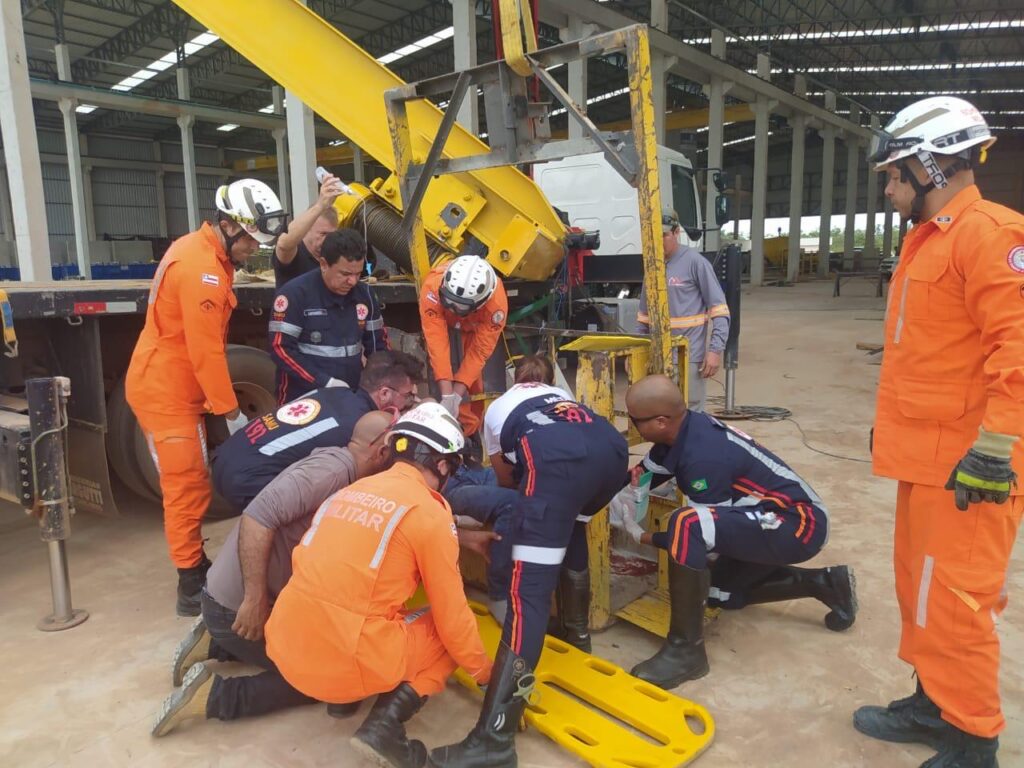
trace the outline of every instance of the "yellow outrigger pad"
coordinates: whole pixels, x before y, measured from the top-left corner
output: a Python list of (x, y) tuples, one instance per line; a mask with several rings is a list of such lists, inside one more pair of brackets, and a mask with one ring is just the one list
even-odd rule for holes
[(650, 346), (650, 338), (646, 336), (626, 335), (587, 335), (578, 338), (560, 347), (560, 351), (617, 351), (639, 346)]
[[(526, 721), (561, 746), (593, 766), (604, 768), (670, 768), (689, 764), (710, 745), (714, 737), (714, 722), (705, 708), (632, 676), (612, 663), (585, 653), (558, 639), (547, 636), (536, 674), (536, 685), (525, 716)], [(493, 659), (500, 639), (501, 628), (483, 605), (470, 601), (486, 649)], [(480, 692), (472, 678), (459, 668), (455, 676), (462, 685)], [(697, 733), (691, 726), (691, 721), (697, 725)]]

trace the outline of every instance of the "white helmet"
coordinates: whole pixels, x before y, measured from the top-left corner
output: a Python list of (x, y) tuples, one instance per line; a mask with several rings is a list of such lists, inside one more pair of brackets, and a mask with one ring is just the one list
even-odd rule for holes
[[(977, 145), (986, 150), (995, 142), (986, 122), (978, 110), (970, 102), (954, 97), (940, 96), (923, 99), (908, 106), (896, 114), (884, 128), (874, 136), (869, 151), (868, 161), (876, 163), (875, 170), (883, 170), (887, 165), (910, 156), (918, 156), (922, 153), (933, 153), (943, 155), (957, 155)], [(921, 162), (928, 166), (927, 158)]]
[(497, 287), (497, 276), (492, 266), (483, 258), (473, 255), (463, 255), (453, 260), (446, 268), (439, 291), (441, 303), (447, 308), (458, 315), (467, 315), (487, 302)]
[[(461, 426), (440, 403), (426, 402), (419, 405), (403, 414), (396, 422), (391, 431), (392, 436), (406, 436), (414, 438), (432, 451), (443, 455), (460, 454), (466, 444)], [(394, 440), (396, 456), (404, 455), (416, 461), (420, 461), (413, 446), (400, 447), (401, 440)]]
[(253, 179), (242, 179), (227, 185), (222, 185), (216, 192), (216, 207), (223, 216), (241, 225), (244, 231), (263, 245), (269, 245), (284, 231), (287, 217), (277, 196), (269, 186), (261, 181)]

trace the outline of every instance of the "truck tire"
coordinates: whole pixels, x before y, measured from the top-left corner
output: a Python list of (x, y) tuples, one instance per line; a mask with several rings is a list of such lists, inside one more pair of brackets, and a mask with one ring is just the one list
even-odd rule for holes
[(136, 435), (142, 436), (135, 418), (126, 400), (124, 378), (115, 386), (107, 402), (107, 418), (106, 449), (110, 467), (125, 486), (135, 494), (149, 501), (159, 501), (159, 494), (154, 494), (144, 475), (136, 459), (135, 443)]
[[(230, 344), (226, 347), (229, 372), (240, 409), (251, 419), (273, 411), (276, 406), (276, 367), (269, 355), (264, 351), (247, 346)], [(151, 457), (147, 443), (132, 414), (128, 408), (134, 435), (125, 443), (140, 468), (139, 474), (145, 486), (158, 500), (161, 496), (158, 473)], [(206, 416), (206, 427), (208, 452), (212, 457), (213, 451), (229, 436), (222, 416)], [(205, 516), (210, 519), (223, 519), (239, 513), (215, 493)]]

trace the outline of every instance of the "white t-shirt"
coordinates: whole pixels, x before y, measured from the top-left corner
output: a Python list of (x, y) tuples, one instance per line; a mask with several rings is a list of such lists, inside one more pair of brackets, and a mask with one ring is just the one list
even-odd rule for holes
[[(502, 452), (500, 438), (505, 423), (514, 410), (525, 401), (537, 397), (548, 395), (557, 395), (567, 400), (573, 400), (573, 396), (561, 388), (541, 383), (531, 383), (516, 384), (500, 397), (491, 403), (486, 412), (482, 436), (484, 452), (489, 456)], [(508, 462), (515, 464), (516, 460), (514, 452), (503, 454)]]

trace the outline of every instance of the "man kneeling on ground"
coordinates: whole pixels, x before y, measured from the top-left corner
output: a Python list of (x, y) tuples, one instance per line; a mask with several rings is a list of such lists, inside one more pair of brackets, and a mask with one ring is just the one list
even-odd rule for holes
[(708, 674), (709, 667), (703, 641), (704, 602), (727, 609), (800, 598), (816, 598), (831, 609), (824, 622), (831, 631), (842, 631), (853, 625), (857, 607), (852, 571), (845, 566), (811, 569), (793, 567), (817, 555), (828, 539), (829, 520), (826, 508), (811, 487), (787, 465), (748, 436), (706, 414), (689, 411), (676, 383), (662, 375), (651, 375), (636, 383), (626, 393), (628, 416), (644, 440), (655, 444), (641, 464), (654, 474), (653, 487), (674, 477), (689, 504), (671, 514), (665, 532), (647, 533), (636, 523), (634, 490), (626, 487), (612, 502), (610, 513), (613, 525), (624, 528), (634, 540), (668, 550), (671, 617), (666, 643), (655, 656), (633, 668), (632, 674), (666, 689)]
[[(371, 411), (356, 421), (348, 447), (319, 448), (286, 469), (247, 506), (237, 525), (233, 528), (210, 569), (201, 597), (202, 614), (179, 646), (174, 657), (172, 676), (174, 686), (186, 685), (167, 699), (152, 734), (162, 737), (188, 716), (199, 716), (229, 720), (316, 701), (290, 686), (267, 656), (262, 633), (272, 605), (292, 575), (292, 551), (309, 528), (318, 507), (333, 494), (358, 479), (380, 472), (390, 463), (390, 449), (385, 438), (393, 419), (387, 412)], [(208, 659), (242, 662), (262, 667), (265, 671), (251, 678), (212, 676), (201, 662)], [(211, 680), (203, 696), (194, 695), (198, 678)], [(257, 693), (247, 701), (241, 697), (251, 691)]]

